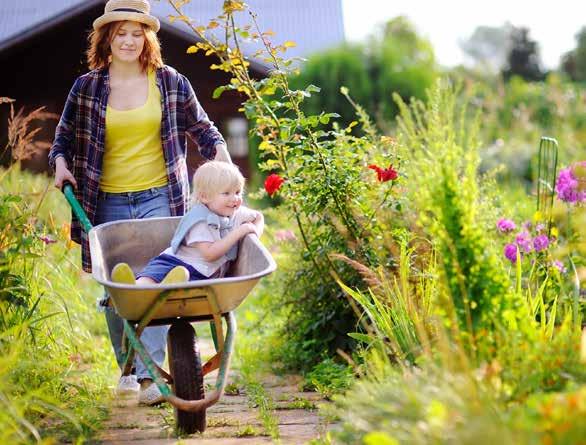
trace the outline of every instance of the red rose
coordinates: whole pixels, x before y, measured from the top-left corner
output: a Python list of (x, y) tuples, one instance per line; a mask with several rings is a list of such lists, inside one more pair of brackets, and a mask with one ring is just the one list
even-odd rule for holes
[(270, 174), (266, 179), (264, 183), (264, 186), (266, 191), (271, 197), (279, 190), (284, 181), (285, 180), (278, 175), (276, 174)]
[(394, 170), (392, 164), (387, 168), (385, 169), (373, 164), (368, 166), (369, 169), (376, 171), (378, 181), (382, 182), (386, 182), (390, 180), (394, 180), (398, 178), (398, 171)]

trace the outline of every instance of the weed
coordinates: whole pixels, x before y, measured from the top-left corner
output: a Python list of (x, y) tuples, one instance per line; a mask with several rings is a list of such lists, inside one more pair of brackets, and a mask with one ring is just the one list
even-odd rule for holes
[(238, 430), (235, 434), (236, 437), (251, 437), (264, 435), (251, 425), (246, 425)]
[(353, 379), (353, 370), (347, 365), (335, 362), (332, 358), (326, 358), (313, 368), (304, 378), (303, 387), (304, 390), (317, 390), (325, 399), (331, 399), (333, 395), (341, 393), (349, 387)]

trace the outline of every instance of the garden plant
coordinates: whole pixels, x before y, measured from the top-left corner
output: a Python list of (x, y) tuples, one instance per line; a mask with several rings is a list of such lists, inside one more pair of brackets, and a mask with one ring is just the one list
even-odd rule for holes
[[(273, 402), (261, 385), (258, 371), (303, 373), (303, 388), (318, 390), (329, 402), (319, 412), (335, 420), (333, 427), (311, 443), (376, 445), (450, 443), (580, 444), (586, 435), (586, 350), (584, 281), (586, 277), (586, 161), (586, 89), (553, 72), (539, 83), (514, 77), (506, 81), (461, 68), (441, 74), (428, 43), (418, 38), (404, 18), (391, 23), (370, 53), (371, 70), (377, 60), (410, 60), (419, 50), (425, 57), (407, 68), (411, 81), (397, 86), (392, 69), (370, 86), (368, 73), (356, 67), (361, 53), (354, 48), (339, 49), (321, 59), (349, 68), (354, 80), (322, 92), (323, 71), (285, 56), (294, 43), (259, 27), (256, 15), (240, 0), (225, 0), (221, 14), (207, 23), (198, 23), (182, 12), (189, 0), (167, 0), (175, 12), (169, 20), (183, 22), (196, 38), (185, 55), (202, 52), (214, 60), (211, 69), (225, 72), (231, 81), (213, 92), (217, 99), (227, 91), (241, 95), (257, 152), (263, 182), (251, 196), (267, 207), (267, 244), (278, 263), (278, 272), (261, 283), (240, 311), (243, 342), (239, 350), (240, 379), (251, 402), (260, 406), (262, 427), (275, 440), (280, 440)], [(65, 205), (57, 191), (49, 192), (49, 179), (20, 170), (20, 161), (46, 147), (35, 139), (34, 120), (54, 118), (40, 110), (11, 114), (11, 137), (5, 151), (11, 162), (0, 170), (0, 376), (0, 442), (15, 443), (59, 439), (82, 442), (93, 435), (105, 414), (106, 382), (114, 365), (105, 359), (104, 328), (88, 296), (101, 292), (75, 265), (76, 248), (68, 240)], [(263, 80), (250, 76), (247, 44), (261, 45), (253, 56), (270, 68)], [(540, 149), (541, 136), (555, 137), (555, 162)], [(249, 25), (237, 25), (237, 14), (247, 16)], [(15, 106), (4, 98), (0, 106)]]

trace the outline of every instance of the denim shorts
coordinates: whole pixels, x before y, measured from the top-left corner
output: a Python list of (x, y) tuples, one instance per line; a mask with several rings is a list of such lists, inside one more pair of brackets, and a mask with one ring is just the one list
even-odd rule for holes
[(96, 225), (109, 222), (126, 219), (139, 219), (155, 217), (163, 217), (170, 216), (170, 207), (167, 186), (162, 186), (135, 192), (114, 193), (99, 191), (96, 212)]
[(137, 276), (137, 278), (144, 277), (148, 277), (159, 283), (160, 283), (170, 270), (177, 266), (184, 266), (190, 273), (189, 281), (195, 281), (209, 279), (194, 268), (194, 267), (173, 256), (165, 254), (161, 254), (151, 259), (147, 265)]

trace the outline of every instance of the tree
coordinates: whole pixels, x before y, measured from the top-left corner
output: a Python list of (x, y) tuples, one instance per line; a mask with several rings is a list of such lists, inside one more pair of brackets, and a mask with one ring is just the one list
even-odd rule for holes
[(373, 88), (368, 65), (364, 57), (364, 48), (360, 45), (344, 45), (340, 47), (313, 55), (302, 68), (301, 74), (291, 80), (293, 89), (301, 89), (312, 83), (322, 90), (317, 94), (315, 94), (304, 103), (304, 110), (309, 114), (318, 114), (322, 111), (335, 112), (341, 115), (343, 121), (347, 123), (355, 120), (355, 111), (352, 105), (340, 95), (340, 86), (347, 86), (352, 93), (353, 97), (367, 109), (372, 109), (374, 105), (373, 96)]
[(586, 27), (583, 27), (575, 36), (577, 44), (575, 49), (565, 54), (562, 59), (561, 68), (573, 81), (586, 82)]
[(507, 60), (507, 66), (503, 72), (503, 77), (507, 80), (515, 75), (519, 76), (528, 81), (536, 81), (543, 80), (545, 76), (540, 66), (541, 65), (538, 50), (538, 43), (530, 39), (529, 34), (529, 29), (525, 27), (516, 28), (514, 26), (511, 35), (511, 48)]
[(413, 26), (406, 17), (400, 16), (386, 23), (381, 40), (371, 40), (371, 49), (372, 67), (375, 72), (373, 78), (375, 98), (377, 105), (375, 113), (379, 118), (389, 120), (395, 117), (398, 112), (398, 107), (392, 98), (392, 94), (396, 92), (400, 95), (403, 101), (407, 102), (413, 97), (423, 99), (426, 91), (432, 84), (437, 75), (436, 61), (433, 48), (430, 42), (418, 35)]
[(508, 22), (500, 27), (480, 26), (476, 28), (472, 34), (467, 40), (460, 42), (460, 47), (465, 54), (478, 66), (484, 70), (484, 68), (494, 73), (499, 72), (504, 68), (511, 45), (511, 34), (514, 27)]
[(347, 86), (354, 100), (363, 106), (370, 115), (377, 118), (378, 124), (392, 120), (398, 111), (392, 97), (392, 92), (397, 92), (405, 101), (409, 101), (411, 97), (424, 98), (425, 91), (433, 82), (437, 74), (436, 62), (432, 46), (428, 41), (419, 37), (411, 23), (404, 17), (397, 17), (387, 23), (378, 35), (374, 35), (364, 44), (347, 45), (312, 56), (306, 64), (302, 66), (300, 75), (291, 79), (293, 88), (302, 88), (311, 83), (321, 88), (321, 92), (310, 98), (304, 105), (307, 112), (317, 114), (324, 110), (339, 113), (346, 124), (356, 119), (354, 109), (340, 93), (340, 86)]

